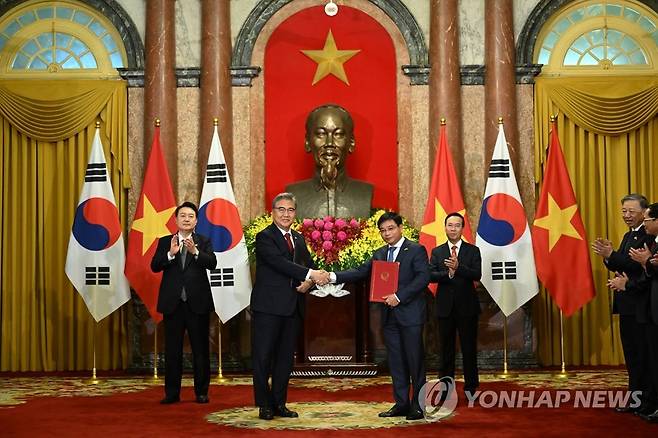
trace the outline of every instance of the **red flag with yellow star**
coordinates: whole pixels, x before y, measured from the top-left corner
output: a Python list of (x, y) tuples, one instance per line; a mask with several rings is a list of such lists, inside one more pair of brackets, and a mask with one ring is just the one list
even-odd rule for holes
[(568, 316), (577, 311), (595, 296), (595, 292), (586, 234), (564, 159), (557, 133), (555, 122), (553, 121), (547, 161), (545, 167), (544, 178), (532, 230), (532, 237), (537, 275), (563, 313)]
[(160, 128), (156, 126), (150, 154), (143, 181), (142, 191), (137, 204), (134, 218), (129, 235), (125, 271), (126, 276), (132, 288), (137, 292), (156, 324), (162, 320), (162, 315), (156, 311), (159, 290), (162, 274), (152, 272), (150, 266), (159, 238), (174, 233), (176, 229), (175, 218), (173, 214), (176, 204), (169, 176), (160, 143)]
[(349, 112), (353, 120), (355, 147), (349, 152), (343, 164), (348, 176), (374, 185), (372, 207), (398, 210), (398, 88), (408, 86), (408, 78), (401, 82), (398, 78), (399, 67), (394, 43), (386, 27), (371, 15), (357, 8), (341, 4), (337, 16), (327, 16), (322, 5), (313, 5), (294, 13), (275, 27), (264, 48), (263, 82), (264, 102), (264, 119), (260, 122), (264, 128), (265, 166), (265, 206), (289, 184), (313, 177), (316, 167), (313, 156), (305, 147), (306, 119), (313, 108), (328, 104), (340, 105)]
[[(469, 220), (467, 216), (460, 186), (458, 182), (451, 154), (447, 144), (446, 126), (442, 120), (439, 142), (434, 165), (423, 222), (420, 233), (419, 242), (426, 248), (429, 257), (433, 248), (446, 242), (447, 238), (444, 221), (448, 213), (457, 212), (464, 216), (465, 224), (463, 231), (463, 239), (469, 243), (473, 242), (472, 232)], [(430, 284), (430, 290), (436, 295), (436, 284)]]

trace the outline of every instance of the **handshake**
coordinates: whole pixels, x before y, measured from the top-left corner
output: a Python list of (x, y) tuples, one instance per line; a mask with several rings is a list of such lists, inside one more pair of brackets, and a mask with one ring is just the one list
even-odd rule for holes
[(321, 286), (324, 285), (328, 284), (330, 281), (330, 273), (324, 270), (311, 270), (310, 273), (310, 279), (316, 284)]

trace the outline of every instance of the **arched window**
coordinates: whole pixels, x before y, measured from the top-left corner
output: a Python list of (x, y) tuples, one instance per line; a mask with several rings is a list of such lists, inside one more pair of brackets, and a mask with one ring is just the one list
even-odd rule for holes
[(649, 73), (654, 72), (658, 66), (658, 19), (655, 12), (638, 2), (615, 0), (608, 1), (594, 0), (575, 1), (555, 14), (544, 26), (537, 39), (534, 54), (534, 62), (545, 65), (541, 74), (561, 73), (588, 74), (619, 72)]
[(54, 1), (33, 0), (24, 3), (7, 14), (0, 22), (0, 74), (6, 77), (24, 77), (32, 75), (48, 75), (53, 78), (118, 76), (116, 69), (126, 66), (126, 55), (120, 36), (112, 24), (100, 13), (79, 2), (68, 0)]

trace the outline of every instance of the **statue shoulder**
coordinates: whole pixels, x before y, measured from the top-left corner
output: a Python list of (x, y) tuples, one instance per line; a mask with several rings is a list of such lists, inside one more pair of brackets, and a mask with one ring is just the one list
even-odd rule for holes
[(306, 192), (314, 191), (314, 183), (312, 179), (306, 179), (308, 180), (303, 180), (292, 183), (285, 186), (285, 190), (296, 195)]
[(350, 192), (357, 193), (364, 195), (371, 195), (373, 191), (373, 185), (365, 181), (349, 178), (348, 181), (348, 188)]

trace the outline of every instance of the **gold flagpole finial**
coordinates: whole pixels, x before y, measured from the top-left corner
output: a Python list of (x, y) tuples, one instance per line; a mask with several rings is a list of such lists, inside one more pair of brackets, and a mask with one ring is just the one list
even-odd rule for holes
[(501, 125), (503, 124), (503, 117), (498, 117), (498, 124)]
[(156, 127), (160, 127), (160, 123), (161, 123), (159, 118), (156, 118), (154, 122), (154, 124)]
[(550, 123), (554, 123), (556, 119), (556, 116), (554, 115), (550, 115)]
[(446, 124), (446, 118), (441, 118), (440, 121), (441, 126), (447, 125)]
[(101, 128), (100, 127), (101, 122), (97, 120), (95, 123), (96, 130), (97, 129)]
[(218, 126), (218, 118), (214, 117), (216, 118), (213, 118), (213, 126), (216, 127)]

